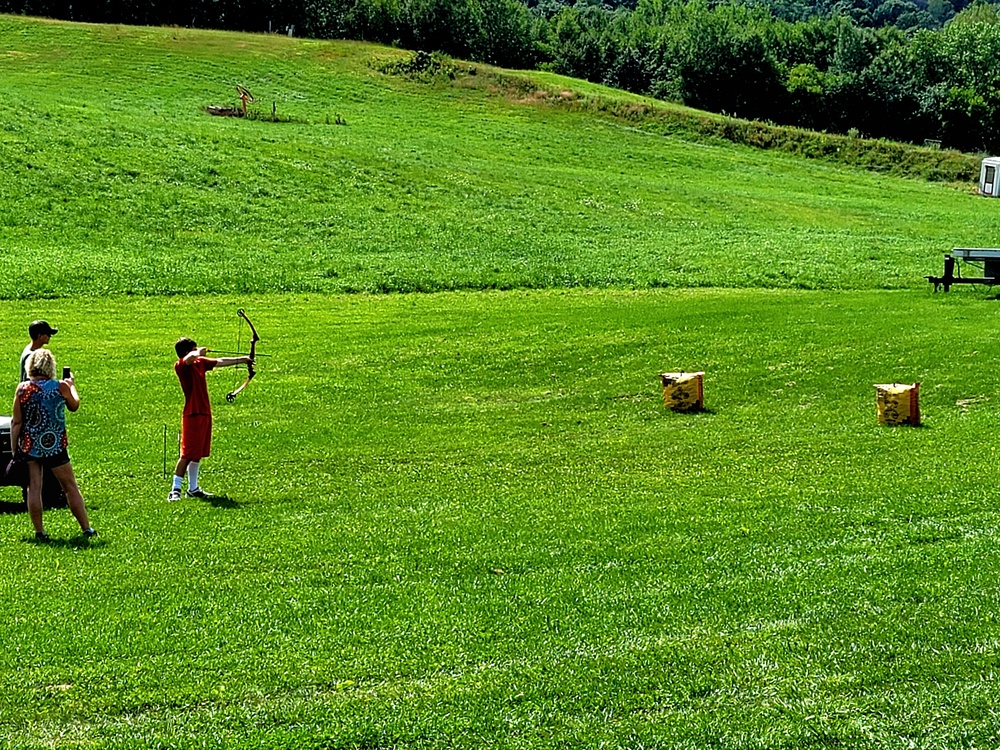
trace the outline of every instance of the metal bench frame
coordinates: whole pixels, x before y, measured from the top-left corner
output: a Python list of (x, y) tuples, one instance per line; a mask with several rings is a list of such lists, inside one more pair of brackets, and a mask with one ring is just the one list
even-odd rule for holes
[[(927, 281), (934, 284), (935, 293), (941, 286), (946, 293), (952, 285), (961, 284), (977, 284), (991, 286), (1000, 283), (1000, 249), (994, 248), (954, 248), (951, 252), (945, 254), (944, 265), (944, 274), (940, 276), (926, 276)], [(960, 273), (956, 275), (956, 260), (968, 262), (983, 262), (983, 275), (979, 277), (962, 277)]]

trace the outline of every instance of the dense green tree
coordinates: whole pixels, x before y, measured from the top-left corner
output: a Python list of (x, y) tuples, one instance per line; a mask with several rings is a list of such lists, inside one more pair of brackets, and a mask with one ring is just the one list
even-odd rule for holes
[(506, 67), (531, 68), (537, 63), (537, 55), (532, 36), (532, 19), (526, 6), (517, 0), (481, 0), (481, 32), (478, 36), (480, 45), (476, 57), (485, 62)]
[(904, 37), (893, 37), (888, 40), (881, 51), (858, 77), (857, 101), (859, 106), (851, 119), (860, 131), (869, 135), (919, 143), (928, 138), (940, 138), (940, 129), (932, 113), (927, 110), (925, 90), (930, 81), (924, 76), (934, 73), (936, 51), (931, 46), (923, 63), (917, 63)]
[(837, 23), (836, 42), (830, 62), (830, 69), (837, 73), (860, 73), (871, 63), (872, 54), (866, 43), (866, 31), (842, 19)]
[(814, 129), (821, 128), (828, 124), (824, 115), (825, 105), (829, 98), (834, 80), (833, 76), (820, 70), (813, 63), (799, 63), (790, 69), (785, 85), (788, 92), (787, 116), (792, 123)]
[(998, 15), (998, 6), (978, 0), (976, 2), (961, 10), (951, 21), (952, 24), (971, 24), (982, 23), (993, 24), (997, 23), (1000, 18)]
[(954, 6), (950, 0), (928, 0), (926, 11), (931, 15), (934, 20), (936, 27), (941, 27), (955, 15), (955, 10)]
[(343, 18), (343, 24), (349, 36), (360, 40), (390, 43), (402, 36), (402, 8), (399, 0), (358, 0), (347, 8)]
[(548, 66), (552, 70), (559, 73), (598, 82), (604, 78), (603, 59), (600, 40), (602, 23), (600, 17), (600, 11), (593, 8), (581, 10), (574, 7), (565, 7), (552, 19), (553, 27), (551, 50), (552, 58)]

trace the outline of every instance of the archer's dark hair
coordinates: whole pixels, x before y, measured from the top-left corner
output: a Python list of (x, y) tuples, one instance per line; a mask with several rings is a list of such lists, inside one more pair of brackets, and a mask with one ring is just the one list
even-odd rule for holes
[(197, 348), (196, 342), (192, 339), (187, 337), (182, 337), (175, 343), (175, 350), (179, 360), (192, 351)]

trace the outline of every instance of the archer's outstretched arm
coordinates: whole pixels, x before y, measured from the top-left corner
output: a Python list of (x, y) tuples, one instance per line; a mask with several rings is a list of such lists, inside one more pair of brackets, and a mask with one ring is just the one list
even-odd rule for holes
[(250, 365), (254, 360), (249, 356), (243, 356), (241, 357), (226, 357), (217, 359), (217, 367), (226, 367), (240, 365)]

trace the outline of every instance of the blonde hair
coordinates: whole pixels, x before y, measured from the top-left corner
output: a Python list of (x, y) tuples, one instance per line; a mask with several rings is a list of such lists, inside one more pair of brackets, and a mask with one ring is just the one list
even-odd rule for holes
[(29, 377), (40, 377), (51, 380), (55, 379), (56, 367), (55, 359), (51, 351), (45, 348), (39, 348), (31, 354), (26, 363), (26, 370)]

